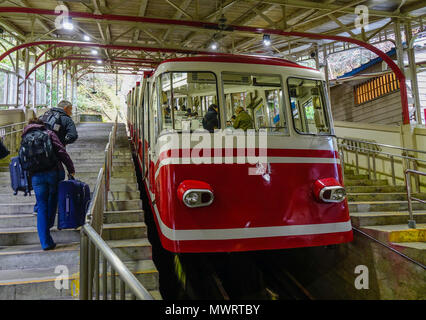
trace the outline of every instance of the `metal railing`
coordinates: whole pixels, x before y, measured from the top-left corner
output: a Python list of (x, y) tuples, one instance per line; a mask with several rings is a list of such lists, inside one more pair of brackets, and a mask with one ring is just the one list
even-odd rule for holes
[[(414, 182), (417, 194), (421, 192), (421, 185), (420, 176), (426, 176), (426, 173), (417, 170), (418, 163), (426, 163), (426, 160), (411, 156), (414, 153), (426, 154), (426, 151), (405, 148), (373, 142), (348, 138), (343, 138), (337, 137), (337, 143), (341, 157), (342, 167), (349, 158), (348, 152), (355, 154), (355, 164), (349, 164), (349, 166), (354, 166), (356, 174), (360, 174), (360, 170), (366, 170), (368, 174), (369, 179), (377, 179), (378, 174), (388, 176), (392, 178), (392, 183), (395, 187), (397, 178), (403, 181), (406, 187), (408, 206), (409, 217), (408, 224), (408, 228), (416, 228), (416, 223), (413, 216), (412, 201), (413, 200), (426, 204), (426, 201), (412, 196), (412, 186), (413, 182), (410, 175), (414, 175)], [(390, 163), (390, 173), (386, 172), (377, 172), (376, 167), (376, 162), (378, 158), (382, 162), (383, 169), (385, 167), (384, 162)], [(402, 165), (401, 175), (397, 176), (395, 163), (398, 162)], [(360, 156), (366, 157), (367, 167), (360, 166)], [(383, 151), (382, 148), (386, 148), (400, 151), (401, 154), (392, 153)], [(346, 157), (343, 153), (347, 153)]]
[[(0, 126), (0, 138), (2, 142), (10, 152), (10, 156), (17, 156), (20, 146), (21, 138), (24, 127), (29, 123), (25, 121), (26, 122), (22, 122), (16, 123)], [(72, 116), (72, 118), (75, 124), (79, 124), (79, 114), (77, 113)]]
[(11, 124), (0, 126), (0, 138), (10, 153), (10, 156), (13, 156), (17, 155), (19, 150), (22, 133), (24, 128), (27, 123), (28, 122), (21, 122), (17, 123)]
[[(130, 290), (131, 299), (154, 300), (150, 294), (101, 237), (102, 233), (104, 218), (104, 212), (108, 206), (108, 193), (110, 189), (110, 184), (113, 162), (113, 155), (115, 144), (118, 118), (117, 117), (109, 136), (109, 140), (105, 149), (105, 162), (98, 175), (95, 188), (86, 218), (86, 222), (81, 229), (80, 248), (80, 285), (79, 300), (99, 300), (101, 292), (103, 300), (108, 300), (108, 276), (110, 281), (110, 296), (111, 300), (116, 300), (116, 288), (118, 283), (121, 301), (126, 299), (126, 287)], [(99, 267), (102, 266), (102, 273)]]
[(426, 201), (412, 196), (411, 187), (409, 182), (410, 180), (410, 174), (425, 176), (426, 176), (426, 172), (415, 171), (417, 170), (406, 169), (405, 172), (406, 189), (407, 193), (408, 206), (409, 216), (408, 227), (411, 228), (416, 228), (416, 223), (413, 216), (412, 201), (412, 200), (420, 202), (426, 204)]
[[(411, 149), (368, 141), (348, 138), (337, 137), (337, 143), (341, 157), (342, 165), (347, 164), (354, 167), (356, 174), (360, 175), (360, 170), (366, 170), (369, 178), (370, 179), (377, 179), (378, 174), (390, 177), (394, 186), (397, 185), (396, 181), (400, 180), (405, 184), (405, 177), (404, 170), (407, 169), (418, 170), (418, 164), (423, 162), (426, 166), (426, 160), (415, 157), (411, 154), (416, 153), (426, 154), (426, 151)], [(389, 165), (388, 168), (388, 172), (385, 170), (378, 172), (377, 167), (378, 160)], [(345, 157), (345, 153), (352, 152), (355, 158), (355, 163), (353, 164), (348, 163), (348, 156)], [(417, 192), (420, 192), (420, 181), (419, 176), (415, 176), (414, 181)], [(401, 154), (382, 151), (382, 148), (386, 148), (400, 151)], [(397, 175), (395, 163), (401, 164), (403, 169)], [(360, 159), (363, 155), (367, 163), (366, 167), (361, 166)]]

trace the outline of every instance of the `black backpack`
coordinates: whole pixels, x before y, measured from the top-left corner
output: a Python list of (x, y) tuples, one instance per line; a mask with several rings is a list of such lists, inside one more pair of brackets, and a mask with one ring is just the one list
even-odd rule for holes
[(34, 129), (36, 130), (32, 130), (23, 136), (20, 147), (19, 152), (19, 156), (21, 164), (23, 169), (33, 173), (47, 171), (53, 168), (57, 165), (58, 161), (54, 151), (52, 142), (48, 133), (47, 130)]
[(10, 154), (10, 152), (8, 150), (3, 144), (0, 138), (0, 159), (4, 158)]
[(40, 118), (44, 123), (46, 128), (55, 132), (58, 134), (61, 129), (62, 124), (60, 119), (61, 115), (59, 112), (53, 110), (49, 110)]

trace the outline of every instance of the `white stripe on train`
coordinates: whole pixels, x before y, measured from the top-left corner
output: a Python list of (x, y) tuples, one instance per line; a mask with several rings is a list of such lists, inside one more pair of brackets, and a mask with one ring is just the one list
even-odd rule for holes
[[(162, 220), (157, 207), (155, 203), (152, 203), (162, 234), (171, 241), (200, 240), (219, 240), (242, 239), (270, 237), (295, 236), (299, 236), (321, 234), (347, 232), (352, 230), (351, 221), (332, 223), (284, 226), (262, 227), (239, 228), (217, 229), (209, 229), (177, 230), (169, 228)], [(154, 198), (150, 190), (148, 181), (146, 184), (152, 200)]]
[[(267, 163), (290, 163), (299, 164), (303, 163), (322, 164), (340, 164), (340, 160), (335, 158), (324, 158), (302, 157), (267, 157)], [(159, 165), (155, 173), (155, 180), (158, 177), (161, 167), (168, 165), (187, 165), (189, 164), (196, 165), (195, 163), (191, 163), (191, 159), (186, 157), (186, 163), (182, 163), (184, 158), (167, 158), (160, 161)], [(219, 164), (240, 164), (237, 157), (222, 157), (223, 161)], [(248, 164), (256, 168), (256, 165), (245, 162), (244, 164)], [(218, 164), (214, 163), (214, 158), (208, 158), (212, 160), (212, 164)], [(200, 162), (203, 158), (198, 158)]]

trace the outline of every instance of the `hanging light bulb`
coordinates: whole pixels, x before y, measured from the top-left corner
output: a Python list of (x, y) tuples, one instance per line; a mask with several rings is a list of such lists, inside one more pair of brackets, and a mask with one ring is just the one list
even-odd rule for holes
[(91, 39), (88, 35), (84, 35), (83, 39), (86, 41), (90, 41)]
[(97, 60), (98, 65), (99, 64), (102, 64), (103, 61), (101, 60)]
[(213, 50), (215, 50), (219, 47), (218, 46), (216, 42), (212, 42), (211, 46), (209, 47)]
[(71, 17), (67, 17), (69, 18), (64, 18), (63, 23), (63, 25), (62, 25), (65, 30), (72, 30), (74, 29), (74, 25), (73, 25)]
[(265, 34), (263, 36), (263, 43), (265, 46), (269, 46), (271, 45), (271, 41), (270, 36), (271, 35)]
[(97, 55), (98, 53), (98, 51), (94, 49), (92, 49), (91, 52), (93, 55)]

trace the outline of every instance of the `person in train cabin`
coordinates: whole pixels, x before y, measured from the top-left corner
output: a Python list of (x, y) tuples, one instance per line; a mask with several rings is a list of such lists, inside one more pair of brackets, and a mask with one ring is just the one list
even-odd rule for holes
[(50, 231), (54, 224), (58, 202), (58, 194), (59, 176), (64, 170), (61, 163), (66, 166), (69, 175), (75, 176), (75, 171), (73, 162), (60, 140), (54, 131), (48, 130), (42, 120), (36, 118), (30, 120), (28, 124), (23, 131), (19, 155), (22, 166), (28, 169), (31, 177), (32, 186), (35, 193), (38, 208), (37, 221), (37, 228), (41, 246), (43, 250), (53, 250), (56, 246), (51, 236)]
[(245, 131), (248, 129), (254, 129), (253, 122), (250, 116), (242, 107), (238, 107), (235, 111), (236, 113), (236, 117), (234, 121), (233, 120), (233, 125), (234, 129), (242, 129)]
[(207, 130), (212, 133), (215, 131), (213, 130), (219, 128), (218, 111), (218, 106), (212, 103), (209, 107), (207, 112), (204, 117), (202, 121), (203, 128)]

